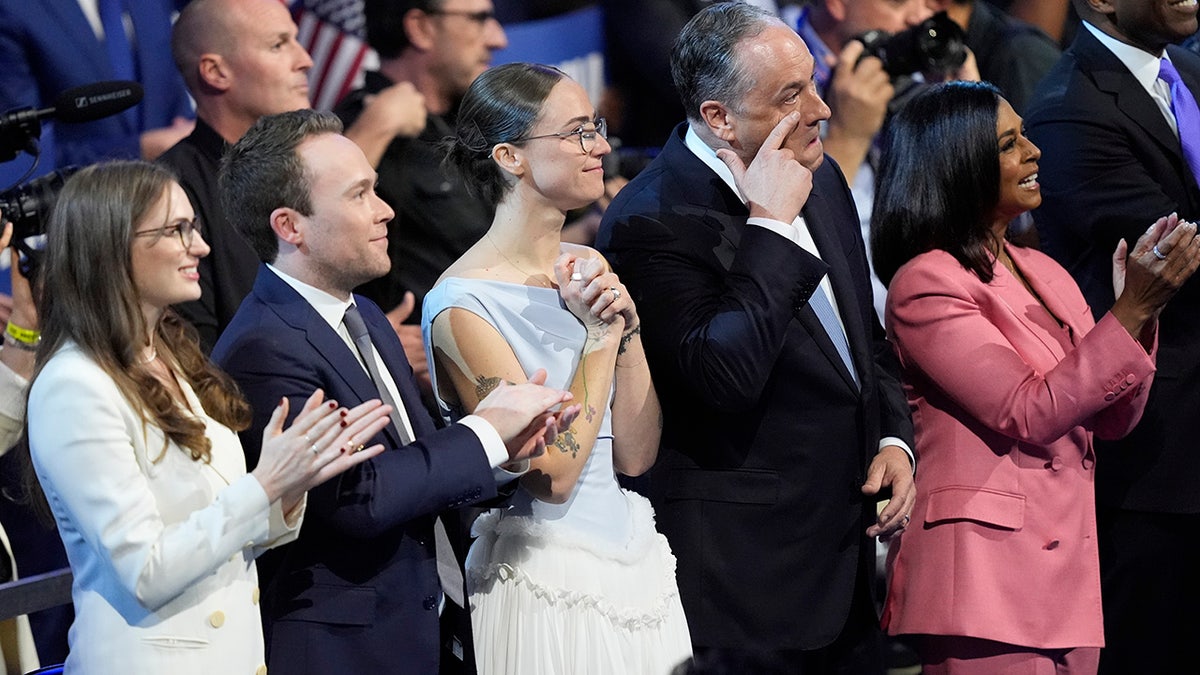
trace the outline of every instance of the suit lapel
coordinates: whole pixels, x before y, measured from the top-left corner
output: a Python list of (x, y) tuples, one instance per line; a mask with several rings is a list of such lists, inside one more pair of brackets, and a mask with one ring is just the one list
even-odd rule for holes
[(1078, 32), (1073, 48), (1085, 72), (1090, 72), (1098, 89), (1113, 96), (1117, 108), (1179, 162), (1183, 162), (1181, 145), (1155, 102), (1129, 71), (1127, 67), (1085, 28)]
[[(351, 405), (379, 397), (378, 390), (356, 356), (334, 329), (330, 327), (303, 297), (264, 265), (260, 267), (254, 290), (263, 300), (284, 322), (305, 334), (306, 340), (319, 356), (328, 363), (332, 370), (357, 397), (357, 401), (341, 401), (342, 404)], [(400, 435), (390, 423), (384, 430), (385, 435), (393, 447), (400, 447)]]
[(391, 325), (377, 307), (367, 299), (356, 295), (355, 300), (360, 309), (374, 346), (388, 370), (395, 384), (411, 428), (415, 438), (419, 438), (435, 430), (427, 413), (419, 391), (414, 384), (411, 367), (395, 332)]
[[(676, 128), (663, 151), (678, 174), (676, 178), (686, 185), (705, 186), (711, 189), (695, 189), (691, 194), (696, 196), (714, 194), (720, 199), (709, 203), (701, 203), (697, 200), (688, 205), (672, 207), (675, 215), (688, 216), (688, 209), (695, 209), (696, 222), (714, 221), (720, 224), (720, 235), (725, 243), (713, 251), (725, 271), (730, 268), (749, 214), (746, 206), (724, 181), (687, 148), (683, 138), (688, 126), (684, 123)], [(853, 297), (853, 284), (844, 252), (833, 234), (819, 224), (833, 221), (827, 205), (814, 186), (803, 212), (824, 261), (830, 268), (831, 280), (843, 319), (846, 324), (852, 357), (860, 373), (864, 373), (862, 351), (865, 344), (860, 325), (857, 334), (850, 327), (859, 324), (850, 313), (859, 305)], [(805, 329), (833, 368), (837, 371), (849, 388), (856, 392), (859, 388), (814, 311), (805, 302), (796, 313), (796, 319)], [(835, 275), (832, 270), (835, 263), (843, 270)]]
[[(859, 305), (853, 278), (844, 249), (838, 240), (832, 224), (836, 222), (829, 210), (828, 205), (815, 187), (803, 209), (804, 218), (822, 259), (827, 264), (830, 281), (849, 345), (851, 357), (861, 377), (865, 377), (869, 371), (864, 367), (866, 336), (860, 321), (855, 320)], [(800, 319), (813, 334), (825, 355), (851, 389), (858, 391), (859, 387), (837, 351), (826, 330), (807, 303), (800, 313)], [(813, 293), (823, 292), (818, 288)]]
[(48, 9), (57, 19), (63, 35), (73, 46), (72, 48), (82, 52), (83, 58), (78, 61), (79, 64), (88, 63), (93, 76), (81, 78), (85, 80), (110, 80), (114, 77), (107, 53), (99, 40), (95, 37), (95, 32), (80, 7), (78, 0), (42, 0)]

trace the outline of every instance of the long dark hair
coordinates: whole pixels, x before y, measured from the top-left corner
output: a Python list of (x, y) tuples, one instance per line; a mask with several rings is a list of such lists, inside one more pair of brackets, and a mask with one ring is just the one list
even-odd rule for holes
[(917, 255), (937, 248), (948, 252), (986, 283), (991, 281), (995, 243), (991, 228), (991, 217), (999, 201), (999, 152), (996, 137), (997, 110), (1002, 96), (996, 86), (981, 82), (950, 82), (934, 86), (912, 98), (890, 122), (879, 172), (870, 229), (871, 253), (876, 272), (886, 286), (899, 268)]
[[(42, 278), (44, 282), (38, 305), (42, 332), (31, 387), (49, 360), (68, 342), (73, 343), (110, 376), (126, 400), (139, 412), (144, 422), (161, 428), (166, 438), (159, 459), (166, 453), (168, 440), (186, 449), (194, 461), (209, 461), (211, 446), (204, 423), (185, 413), (181, 403), (138, 356), (150, 340), (132, 275), (132, 246), (134, 230), (163, 198), (170, 198), (168, 189), (176, 179), (162, 166), (138, 161), (123, 161), (95, 165), (77, 172), (64, 185), (47, 226), (47, 240)], [(249, 427), (251, 409), (230, 378), (210, 363), (200, 350), (194, 330), (169, 309), (152, 329), (156, 353), (194, 389), (207, 415), (237, 432)], [(30, 470), (26, 476), (26, 489), (37, 503), (45, 500)]]

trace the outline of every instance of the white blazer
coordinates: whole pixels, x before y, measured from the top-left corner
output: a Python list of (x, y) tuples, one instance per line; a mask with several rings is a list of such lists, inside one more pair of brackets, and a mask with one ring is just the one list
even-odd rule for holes
[(212, 446), (211, 463), (193, 461), (187, 451), (172, 443), (163, 454), (163, 432), (143, 422), (109, 376), (73, 344), (66, 345), (49, 360), (33, 384), (29, 395), (28, 424), (33, 465), (51, 506), (74, 576), (72, 593), (76, 617), (70, 631), (66, 672), (206, 674), (266, 673), (254, 558), (263, 550), (296, 538), (304, 505), (284, 518), (278, 503), (270, 505), (258, 480), (246, 474), (244, 458), (236, 433), (206, 416), (190, 386), (181, 382), (189, 406), (206, 423)]

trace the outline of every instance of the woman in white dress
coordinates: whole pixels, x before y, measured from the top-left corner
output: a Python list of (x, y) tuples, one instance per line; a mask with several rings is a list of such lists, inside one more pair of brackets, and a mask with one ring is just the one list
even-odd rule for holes
[(467, 413), (500, 381), (523, 382), (540, 367), (549, 371), (547, 385), (570, 389), (583, 412), (525, 472), (511, 504), (479, 518), (466, 567), (479, 674), (663, 674), (690, 657), (690, 641), (674, 576), (675, 562), (665, 538), (655, 531), (648, 501), (619, 487), (614, 472), (637, 476), (654, 464), (660, 435), (660, 411), (639, 337), (640, 327), (635, 304), (599, 252), (559, 241), (566, 213), (598, 199), (604, 191), (602, 157), (610, 151), (604, 127), (582, 87), (554, 68), (527, 64), (510, 64), (488, 70), (472, 84), (462, 103), (450, 158), (476, 188), (498, 208), (489, 232), (449, 268), (424, 302), (423, 324), (438, 398), (448, 418)]
[(251, 411), (230, 380), (202, 356), (194, 335), (168, 307), (200, 296), (197, 262), (209, 252), (185, 192), (165, 169), (140, 161), (89, 166), (65, 184), (49, 223), (42, 272), (45, 287), (39, 305), (42, 334), (27, 405), (28, 450), (37, 481), (26, 486), (55, 519), (74, 575), (72, 590), (75, 618), (69, 633), (68, 673), (241, 674), (266, 673), (254, 557), (263, 550), (294, 539), (299, 528), (307, 489), (382, 451), (381, 445), (356, 454), (356, 438), (370, 438), (388, 422), (388, 408), (375, 401), (345, 411), (316, 391), (285, 432), (286, 400), (277, 407), (265, 434), (259, 464), (248, 474), (237, 431), (247, 428)]

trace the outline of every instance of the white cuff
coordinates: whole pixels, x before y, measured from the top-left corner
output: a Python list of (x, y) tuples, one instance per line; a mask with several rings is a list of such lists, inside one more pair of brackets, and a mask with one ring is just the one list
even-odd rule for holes
[(915, 474), (916, 461), (914, 452), (905, 441), (897, 437), (884, 437), (879, 443), (878, 449), (881, 450), (887, 446), (892, 445), (900, 447), (909, 457), (913, 472)]

